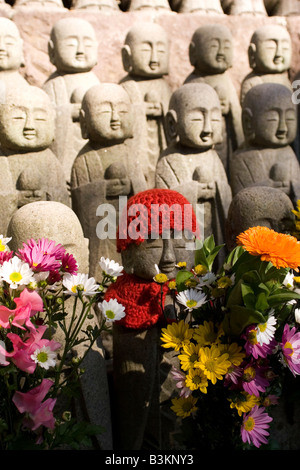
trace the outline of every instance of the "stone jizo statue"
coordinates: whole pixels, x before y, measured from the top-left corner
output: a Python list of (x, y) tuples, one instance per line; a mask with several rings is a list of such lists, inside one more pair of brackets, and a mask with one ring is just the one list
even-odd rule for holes
[[(175, 266), (179, 261), (186, 260), (188, 270), (194, 265), (194, 252), (186, 249), (186, 244), (192, 234), (198, 235), (195, 215), (191, 210), (189, 218), (183, 216), (189, 203), (181, 194), (168, 190), (153, 189), (141, 192), (129, 199), (117, 238), (117, 249), (121, 252), (124, 271), (114, 284), (110, 286), (106, 294), (106, 299), (114, 298), (125, 306), (126, 318), (113, 326), (113, 347), (114, 353), (113, 362), (115, 409), (116, 448), (123, 450), (160, 449), (168, 449), (175, 445), (172, 436), (174, 432), (176, 419), (165, 402), (174, 392), (174, 383), (169, 373), (177, 359), (172, 353), (162, 353), (160, 337), (162, 327), (165, 323), (164, 313), (173, 304), (167, 282), (163, 287), (163, 293), (161, 302), (161, 285), (152, 280), (156, 273), (155, 265), (171, 280), (178, 272)], [(131, 228), (137, 218), (142, 221), (136, 233)], [(142, 207), (141, 216), (136, 212), (136, 207)], [(170, 217), (174, 209), (175, 217)]]
[(222, 139), (222, 116), (221, 107), (217, 93), (211, 86), (205, 83), (189, 83), (182, 86), (173, 93), (167, 116), (167, 124), (172, 141), (168, 147), (162, 154), (157, 164), (156, 171), (156, 187), (172, 189), (184, 195), (196, 211), (199, 204), (204, 212), (204, 237), (214, 234), (215, 238), (219, 243), (223, 236), (223, 227), (231, 199), (231, 191), (222, 162), (214, 148)]
[(178, 8), (178, 13), (199, 13), (211, 15), (224, 14), (223, 10), (221, 6), (220, 0), (181, 0), (180, 4)]
[(162, 150), (166, 147), (165, 118), (171, 93), (170, 88), (165, 78), (169, 70), (169, 40), (163, 28), (159, 24), (144, 22), (139, 22), (128, 31), (122, 50), (122, 56), (123, 66), (127, 74), (120, 82), (127, 91), (136, 109), (136, 123), (134, 134), (140, 137), (144, 153), (144, 171), (147, 176), (149, 189), (154, 186), (154, 173), (157, 160)]
[(298, 16), (300, 13), (300, 7), (299, 0), (264, 0), (265, 5), (269, 16)]
[(23, 47), (23, 42), (17, 25), (11, 20), (5, 17), (1, 17), (0, 20), (0, 90), (1, 94), (5, 93), (5, 90), (9, 88), (17, 88), (27, 86), (29, 85), (20, 72), (22, 67), (25, 67)]
[(222, 5), (225, 13), (230, 15), (249, 16), (267, 16), (264, 0), (221, 0)]
[(86, 142), (82, 139), (79, 121), (79, 113), (83, 95), (90, 87), (100, 83), (98, 78), (92, 70), (97, 63), (98, 45), (94, 29), (90, 23), (82, 19), (73, 17), (66, 17), (57, 21), (52, 28), (48, 45), (50, 62), (56, 67), (56, 71), (49, 77), (42, 88), (48, 93), (57, 111), (56, 130), (56, 136), (53, 149), (64, 168), (66, 180), (70, 182), (70, 175), (73, 162), (78, 152)]
[(130, 2), (128, 6), (127, 7), (128, 11), (141, 11), (150, 12), (152, 11), (157, 12), (161, 12), (163, 13), (171, 11), (170, 4), (169, 6), (168, 0), (130, 0)]
[[(72, 254), (77, 261), (79, 273), (88, 273), (89, 267), (88, 241), (84, 237), (81, 225), (74, 212), (64, 204), (52, 201), (42, 201), (31, 203), (19, 209), (13, 216), (9, 225), (8, 232), (12, 238), (9, 248), (16, 250), (23, 247), (23, 243), (32, 238), (36, 240), (46, 238), (64, 246), (66, 252)], [(81, 378), (81, 386), (82, 394), (80, 398), (75, 400), (75, 417), (73, 409), (72, 416), (80, 420), (89, 421), (104, 428), (104, 432), (96, 437), (95, 449), (112, 450), (112, 431), (107, 374), (103, 347), (100, 339), (95, 342), (90, 352), (86, 357), (82, 365), (85, 371)], [(80, 358), (83, 354), (85, 347), (84, 343), (76, 346), (74, 351)], [(72, 314), (74, 298), (66, 300), (66, 310)], [(89, 324), (94, 325), (98, 323), (95, 313), (93, 318), (86, 321), (84, 328)], [(59, 332), (55, 331), (55, 339), (62, 342)]]
[(300, 170), (299, 163), (291, 146), (296, 136), (297, 128), (297, 121), (296, 106), (292, 103), (292, 92), (284, 85), (273, 83), (265, 83), (251, 88), (244, 98), (242, 118), (245, 138), (245, 145), (233, 155), (231, 171), (231, 184), (233, 195), (237, 194), (241, 189), (251, 186), (268, 186), (278, 188), (285, 192), (294, 203), (299, 197)]
[(289, 33), (285, 27), (273, 24), (261, 26), (253, 33), (248, 50), (249, 65), (252, 70), (244, 79), (241, 86), (241, 101), (242, 103), (248, 90), (252, 87), (259, 84), (269, 82), (281, 83), (291, 89), (291, 84), (288, 73), (291, 65), (292, 49), (291, 38)]
[(281, 233), (293, 233), (294, 229), (294, 224), (293, 205), (289, 197), (282, 191), (278, 188), (259, 186), (253, 186), (240, 190), (233, 198), (228, 213), (226, 224), (226, 243), (228, 250), (232, 250), (236, 245), (236, 237), (241, 233), (251, 227), (260, 226), (264, 226)]
[(69, 204), (69, 198), (61, 164), (49, 148), (54, 138), (54, 130), (55, 112), (47, 94), (38, 87), (29, 86), (22, 89), (12, 90), (6, 94), (5, 102), (0, 104), (0, 156), (2, 168), (0, 181), (1, 193), (3, 199), (3, 214), (1, 218), (1, 229), (5, 234), (9, 219), (18, 208), (30, 202), (42, 200), (52, 200)]
[(223, 124), (223, 143), (218, 145), (216, 148), (227, 172), (231, 153), (240, 146), (243, 141), (243, 136), (241, 120), (241, 109), (238, 96), (234, 85), (229, 74), (229, 70), (232, 66), (233, 58), (233, 39), (230, 31), (225, 25), (217, 24), (210, 24), (197, 28), (192, 37), (189, 48), (189, 56), (191, 64), (194, 68), (191, 74), (186, 78), (185, 83), (205, 82), (214, 88), (217, 92), (222, 106)]
[(83, 100), (80, 119), (83, 135), (88, 141), (79, 153), (73, 165), (71, 179), (72, 205), (81, 222), (85, 235), (90, 241), (90, 271), (93, 276), (100, 274), (98, 260), (102, 256), (118, 261), (115, 246), (115, 233), (113, 239), (99, 239), (96, 232), (97, 225), (100, 220), (96, 213), (98, 206), (108, 204), (115, 209), (118, 221), (119, 201), (119, 196), (129, 197), (138, 192), (147, 188), (146, 182), (139, 159), (133, 132), (134, 110), (127, 93), (121, 85), (109, 83), (93, 86), (85, 95)]
[(116, 0), (73, 0), (72, 5), (72, 9), (98, 10), (98, 11), (110, 13), (111, 12), (120, 11), (118, 4), (119, 2)]

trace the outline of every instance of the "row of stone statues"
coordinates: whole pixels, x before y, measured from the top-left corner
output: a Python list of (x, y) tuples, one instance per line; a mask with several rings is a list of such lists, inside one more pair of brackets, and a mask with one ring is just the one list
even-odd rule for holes
[[(292, 99), (292, 88), (287, 75), (291, 54), (291, 43), (287, 31), (281, 26), (264, 26), (254, 33), (248, 50), (253, 71), (243, 82), (240, 101), (228, 73), (232, 60), (232, 39), (229, 29), (222, 25), (212, 24), (196, 29), (190, 44), (190, 57), (194, 70), (180, 87), (172, 93), (165, 78), (168, 72), (169, 42), (163, 28), (155, 23), (136, 23), (128, 33), (121, 52), (126, 76), (118, 83), (101, 83), (93, 71), (97, 58), (97, 44), (92, 26), (84, 20), (66, 17), (54, 24), (49, 41), (49, 57), (56, 70), (47, 80), (42, 89), (30, 86), (18, 72), (22, 62), (22, 43), (15, 24), (6, 18), (0, 18), (2, 45), (0, 49), (1, 82), (0, 129), (0, 142), (2, 165), (1, 196), (5, 202), (5, 210), (1, 220), (1, 232), (6, 233), (8, 222), (16, 209), (29, 202), (40, 200), (55, 200), (71, 205), (78, 216), (93, 253), (90, 262), (91, 274), (97, 275), (97, 261), (100, 256), (117, 258), (113, 239), (100, 240), (95, 230), (99, 219), (98, 207), (109, 204), (118, 212), (119, 196), (127, 197), (152, 187), (173, 189), (181, 193), (196, 207), (199, 203), (204, 209), (204, 236), (214, 233), (219, 243), (224, 240), (224, 225), (232, 196), (245, 187), (259, 184), (280, 188), (294, 201), (299, 198), (299, 163), (292, 147), (297, 135), (297, 111)], [(66, 186), (70, 185), (70, 199)]]
[(59, 8), (84, 9), (91, 9), (111, 13), (121, 11), (150, 11), (166, 13), (170, 12), (187, 13), (196, 13), (212, 15), (222, 15), (227, 14), (231, 15), (272, 16), (284, 16), (299, 15), (300, 11), (299, 0), (168, 0), (72, 0), (70, 4), (65, 0), (14, 0), (13, 2), (2, 0), (1, 3), (8, 6), (12, 5), (15, 8), (23, 7), (36, 8), (48, 8), (55, 9)]

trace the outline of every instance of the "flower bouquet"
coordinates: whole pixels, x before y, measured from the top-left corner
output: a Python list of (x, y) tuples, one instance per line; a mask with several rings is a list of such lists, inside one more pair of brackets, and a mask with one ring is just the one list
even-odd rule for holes
[(236, 248), (230, 253), (217, 274), (212, 272), (213, 263), (222, 246), (216, 246), (212, 236), (205, 240), (201, 248), (195, 253), (195, 266), (190, 272), (181, 263), (176, 280), (176, 285), (172, 284), (174, 303), (177, 309), (177, 320), (163, 328), (161, 338), (163, 348), (172, 349), (177, 353), (178, 368), (173, 367), (172, 374), (178, 390), (178, 397), (173, 398), (171, 408), (181, 420), (182, 431), (181, 436), (182, 445), (189, 449), (233, 449), (259, 447), (268, 444), (272, 419), (272, 408), (279, 403), (286, 374), (297, 377), (300, 373), (300, 332), (296, 329), (299, 318), (297, 303), (300, 298), (296, 281), (300, 280), (294, 274), (300, 264), (300, 244), (294, 236), (277, 233), (265, 227), (253, 227), (238, 236)]
[[(103, 270), (103, 280), (98, 284), (86, 274), (79, 273), (76, 259), (61, 245), (47, 239), (29, 240), (16, 253), (9, 251), (7, 244), (11, 239), (1, 237), (0, 248), (0, 450), (23, 449), (55, 449), (66, 445), (72, 448), (89, 445), (91, 436), (104, 432), (102, 427), (83, 422), (78, 422), (69, 414), (70, 399), (79, 393), (81, 376), (84, 372), (82, 365), (84, 358), (104, 330), (109, 330), (108, 322), (124, 317), (124, 308), (118, 304), (103, 303), (103, 295), (107, 286), (121, 274), (122, 268), (118, 264), (101, 257), (100, 264)], [(78, 345), (84, 345), (84, 351), (81, 358), (73, 354)], [(96, 320), (93, 308), (96, 304), (101, 311), (101, 319)]]

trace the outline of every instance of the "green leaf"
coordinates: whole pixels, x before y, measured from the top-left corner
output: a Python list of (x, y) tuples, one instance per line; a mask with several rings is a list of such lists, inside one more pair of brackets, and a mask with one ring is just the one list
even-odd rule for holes
[(186, 289), (187, 289), (186, 282), (186, 281), (192, 277), (193, 277), (193, 275), (190, 271), (184, 270), (180, 270), (177, 274), (176, 279), (176, 283), (178, 292), (182, 291)]
[(266, 320), (262, 313), (256, 310), (251, 309), (238, 305), (232, 305), (230, 311), (225, 315), (224, 324), (224, 332), (230, 336), (240, 336), (246, 327), (252, 324), (264, 323)]
[(278, 289), (274, 294), (269, 296), (268, 300), (269, 304), (271, 307), (275, 307), (276, 305), (283, 304), (291, 300), (298, 299), (300, 299), (300, 295), (296, 293), (293, 291), (286, 291), (282, 289)]
[(251, 286), (247, 284), (243, 283), (241, 285), (241, 292), (243, 300), (244, 303), (247, 308), (251, 309), (255, 307), (255, 297), (254, 292)]

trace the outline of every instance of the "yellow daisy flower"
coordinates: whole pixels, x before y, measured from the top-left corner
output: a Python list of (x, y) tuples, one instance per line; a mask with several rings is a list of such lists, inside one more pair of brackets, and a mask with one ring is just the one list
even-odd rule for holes
[(199, 360), (199, 355), (200, 347), (201, 347), (198, 343), (196, 346), (193, 342), (188, 344), (184, 344), (182, 350), (183, 348), (182, 354), (178, 355), (178, 359), (180, 360), (182, 370), (186, 371), (194, 367), (194, 363)]
[(230, 404), (230, 408), (236, 408), (240, 417), (244, 413), (248, 413), (254, 406), (259, 404), (260, 402), (260, 398), (255, 396), (256, 395), (251, 395), (246, 392), (242, 392), (240, 398), (235, 401), (229, 400), (231, 402)]
[(213, 322), (212, 321), (206, 322), (208, 321), (204, 321), (203, 325), (199, 325), (198, 327), (194, 329), (194, 333), (193, 337), (197, 342), (198, 344), (202, 346), (211, 345), (211, 344), (216, 342), (218, 338), (218, 331), (215, 331), (215, 326)]
[(171, 409), (175, 412), (177, 416), (184, 418), (188, 417), (189, 416), (194, 412), (197, 410), (196, 404), (198, 400), (194, 396), (190, 396), (186, 398), (181, 397), (172, 399), (173, 406), (171, 406)]
[(231, 364), (228, 358), (228, 354), (222, 354), (220, 350), (215, 344), (210, 347), (201, 348), (200, 353), (200, 360), (195, 363), (195, 367), (199, 367), (214, 385), (218, 379), (222, 380), (224, 375), (226, 374), (231, 366)]
[(207, 393), (208, 382), (207, 378), (201, 369), (190, 369), (186, 377), (185, 385), (193, 391), (194, 390), (199, 390), (203, 393)]
[(208, 271), (208, 269), (203, 265), (199, 264), (195, 266), (194, 269), (195, 275), (196, 273), (199, 277), (199, 275), (203, 275), (207, 273)]
[(192, 337), (193, 333), (193, 329), (189, 328), (189, 325), (184, 322), (184, 320), (180, 320), (182, 321), (170, 323), (166, 328), (162, 328), (162, 334), (161, 339), (163, 342), (162, 347), (167, 348), (172, 348), (176, 351), (178, 351), (182, 348), (184, 344), (188, 344)]
[(245, 353), (244, 353), (242, 348), (236, 343), (232, 343), (230, 344), (219, 344), (218, 346), (222, 354), (223, 353), (227, 353), (229, 357), (228, 358), (228, 359), (234, 367), (235, 366), (239, 366), (245, 357)]

